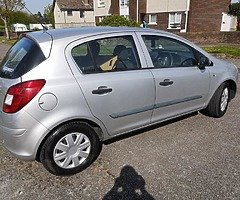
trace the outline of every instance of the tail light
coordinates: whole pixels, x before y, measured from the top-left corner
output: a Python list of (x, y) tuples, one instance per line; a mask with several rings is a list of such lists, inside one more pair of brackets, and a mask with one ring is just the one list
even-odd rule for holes
[(43, 87), (45, 85), (46, 81), (44, 80), (33, 80), (31, 81), (23, 82), (15, 85), (9, 88), (5, 97), (3, 105), (3, 112), (8, 113), (14, 113), (19, 111), (20, 110), (30, 102), (38, 93)]

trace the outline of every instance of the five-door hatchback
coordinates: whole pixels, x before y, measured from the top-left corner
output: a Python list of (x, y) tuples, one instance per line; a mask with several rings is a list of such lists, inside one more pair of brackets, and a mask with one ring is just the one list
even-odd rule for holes
[(231, 99), (235, 98), (238, 75), (237, 67), (231, 64), (213, 57), (195, 45), (180, 37), (169, 33), (150, 29), (132, 28), (88, 27), (90, 28), (78, 28), (53, 30), (29, 33), (22, 37), (8, 52), (0, 66), (0, 139), (4, 146), (13, 154), (22, 159), (40, 161), (48, 171), (56, 175), (70, 175), (80, 172), (90, 165), (97, 157), (100, 152), (103, 141), (134, 130), (196, 111), (201, 111), (212, 117), (220, 117), (224, 115)]

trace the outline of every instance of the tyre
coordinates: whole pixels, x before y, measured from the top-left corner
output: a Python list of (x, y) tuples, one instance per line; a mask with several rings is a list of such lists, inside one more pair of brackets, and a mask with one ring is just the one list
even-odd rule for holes
[(227, 83), (223, 83), (216, 91), (213, 96), (208, 105), (207, 108), (202, 111), (202, 113), (212, 117), (219, 118), (221, 117), (226, 113), (229, 101), (229, 97), (230, 93), (229, 87)]
[(87, 168), (91, 163), (93, 163), (98, 156), (101, 150), (102, 144), (93, 128), (89, 124), (82, 122), (71, 122), (58, 128), (48, 137), (43, 146), (40, 152), (40, 160), (44, 167), (52, 174), (61, 176), (72, 175), (80, 172)]

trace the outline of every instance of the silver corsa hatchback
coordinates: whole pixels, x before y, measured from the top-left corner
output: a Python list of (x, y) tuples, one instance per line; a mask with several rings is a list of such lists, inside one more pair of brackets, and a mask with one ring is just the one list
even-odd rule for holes
[(201, 49), (183, 38), (169, 33), (150, 29), (130, 28), (93, 27), (89, 28), (51, 30), (44, 32), (34, 32), (25, 35), (10, 49), (1, 64), (0, 69), (0, 139), (4, 147), (17, 157), (26, 160), (39, 160), (49, 172), (58, 175), (72, 175), (85, 169), (95, 160), (100, 153), (103, 141), (131, 131), (196, 111), (200, 111), (212, 117), (221, 117), (225, 114), (229, 102), (235, 97), (238, 77), (238, 71), (234, 65), (213, 57)]

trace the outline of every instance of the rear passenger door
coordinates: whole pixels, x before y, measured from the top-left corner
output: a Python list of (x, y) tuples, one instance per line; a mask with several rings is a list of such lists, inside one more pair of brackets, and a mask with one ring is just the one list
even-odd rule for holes
[(77, 41), (69, 45), (67, 49), (67, 53), (68, 61), (73, 70), (74, 74), (94, 116), (102, 121), (111, 135), (115, 135), (143, 126), (150, 123), (150, 119), (153, 111), (153, 107), (155, 99), (155, 88), (152, 74), (150, 70), (145, 68), (146, 64), (134, 33), (126, 33), (122, 34), (110, 34), (93, 37)]
[(208, 68), (200, 69), (197, 65), (196, 55), (194, 49), (185, 43), (177, 39), (159, 35), (152, 35), (142, 33), (144, 34), (139, 34), (141, 40), (146, 51), (146, 55), (149, 59), (149, 66), (154, 76), (156, 92), (156, 97), (153, 116), (152, 117), (152, 122), (163, 120), (197, 110), (201, 109), (205, 104), (207, 95), (209, 91), (209, 82), (210, 80)]

